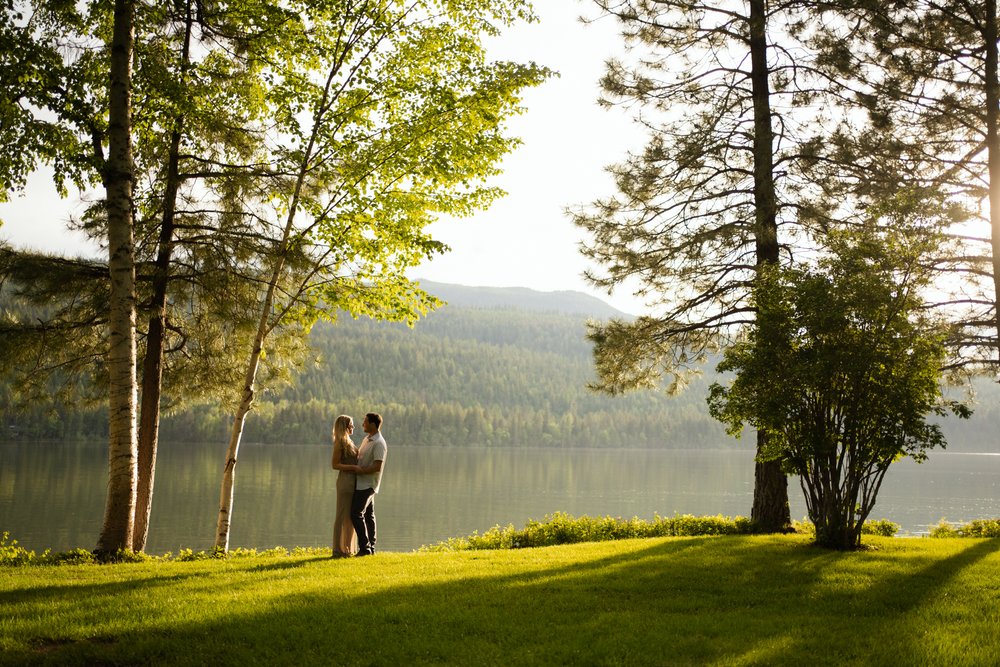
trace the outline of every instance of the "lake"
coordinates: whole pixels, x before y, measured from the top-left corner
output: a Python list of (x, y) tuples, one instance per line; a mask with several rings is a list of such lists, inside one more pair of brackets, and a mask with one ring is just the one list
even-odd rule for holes
[[(526, 521), (559, 511), (577, 515), (651, 518), (656, 514), (749, 515), (754, 480), (751, 450), (588, 450), (392, 447), (391, 433), (387, 433), (390, 449), (381, 491), (376, 501), (381, 551), (405, 551), (499, 525), (523, 526)], [(75, 547), (94, 548), (99, 533), (105, 499), (107, 458), (105, 443), (0, 443), (0, 532), (7, 531), (26, 549), (64, 551)], [(264, 548), (272, 546), (330, 546), (336, 474), (330, 469), (328, 446), (243, 445), (237, 469), (230, 547)], [(1000, 455), (934, 452), (926, 464), (903, 460), (890, 468), (872, 516), (901, 523), (903, 533), (920, 534), (943, 518), (954, 521), (1000, 517)], [(195, 444), (165, 442), (160, 447), (148, 553), (212, 548), (225, 443)], [(789, 486), (792, 518), (805, 518), (805, 505), (796, 479)]]

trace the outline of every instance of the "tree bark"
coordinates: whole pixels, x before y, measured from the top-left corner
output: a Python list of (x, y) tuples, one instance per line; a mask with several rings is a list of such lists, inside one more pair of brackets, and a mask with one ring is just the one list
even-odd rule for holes
[[(788, 500), (787, 478), (781, 469), (780, 462), (776, 461), (755, 462), (755, 481), (751, 519), (755, 529), (760, 532), (782, 532), (787, 531), (791, 524)], [(758, 432), (758, 442), (765, 436)]]
[[(756, 256), (757, 266), (778, 263), (779, 249), (777, 237), (777, 206), (774, 183), (773, 142), (768, 74), (766, 30), (766, 0), (750, 0), (749, 41), (751, 56), (751, 77), (754, 123), (753, 149), (754, 153), (754, 189)], [(754, 495), (751, 519), (761, 532), (779, 532), (785, 530), (790, 524), (786, 478), (777, 460), (756, 463)], [(764, 436), (758, 432), (757, 443), (758, 455), (762, 451)]]
[(106, 558), (131, 547), (136, 494), (136, 397), (135, 286), (132, 188), (134, 179), (131, 146), (131, 81), (134, 33), (134, 0), (116, 0), (110, 62), (109, 117), (109, 158), (104, 170), (108, 223), (109, 270), (111, 278), (108, 363), (109, 381), (109, 483), (103, 525), (95, 552)]
[(1000, 81), (998, 77), (998, 46), (997, 5), (996, 0), (987, 0), (985, 4), (986, 15), (984, 25), (985, 64), (986, 88), (985, 92), (986, 104), (987, 140), (991, 234), (992, 266), (994, 286), (994, 321), (997, 335), (994, 361), (998, 363), (998, 374), (1000, 374), (1000, 135)]
[[(234, 415), (228, 446), (220, 493), (220, 501), (214, 548), (216, 552), (224, 553), (228, 552), (235, 481), (235, 472), (241, 439), (246, 417), (251, 410), (255, 394), (254, 385), (268, 326), (268, 321), (277, 277), (269, 285), (257, 334), (244, 379), (244, 384), (240, 403)], [(279, 278), (283, 261), (279, 260), (275, 275)]]
[(147, 539), (154, 484), (162, 387), (162, 370), (167, 314), (167, 295), (169, 280), (169, 269), (173, 251), (174, 214), (178, 180), (177, 157), (180, 140), (180, 132), (176, 131), (172, 134), (163, 219), (161, 225), (155, 271), (152, 283), (151, 314), (149, 319), (146, 348), (143, 365), (141, 405), (138, 435), (138, 463), (137, 502), (133, 535), (133, 551), (143, 551)]
[[(177, 116), (172, 134), (168, 158), (162, 217), (152, 284), (152, 291), (145, 356), (143, 362), (142, 388), (138, 437), (138, 462), (137, 501), (132, 540), (133, 551), (143, 551), (147, 540), (154, 487), (162, 388), (162, 370), (167, 314), (167, 297), (171, 259), (173, 254), (176, 202), (180, 182), (179, 169), (179, 150), (184, 121), (183, 116)], [(192, 24), (191, 3), (188, 1), (181, 67), (181, 77), (186, 72), (189, 60)]]

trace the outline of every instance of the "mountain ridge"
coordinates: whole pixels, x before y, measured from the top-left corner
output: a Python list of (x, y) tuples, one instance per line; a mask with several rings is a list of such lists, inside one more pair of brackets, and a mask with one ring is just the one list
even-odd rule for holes
[(422, 289), (446, 302), (446, 306), (492, 309), (518, 309), (533, 312), (552, 312), (570, 315), (582, 315), (597, 319), (620, 318), (631, 318), (632, 316), (589, 294), (572, 290), (542, 291), (526, 287), (510, 287), (472, 286), (417, 279)]

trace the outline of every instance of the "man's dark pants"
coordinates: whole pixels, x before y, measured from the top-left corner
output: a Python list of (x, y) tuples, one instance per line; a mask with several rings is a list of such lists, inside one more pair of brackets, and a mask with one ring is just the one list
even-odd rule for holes
[(352, 501), (351, 514), (351, 520), (357, 535), (359, 550), (357, 555), (371, 555), (375, 553), (376, 535), (376, 520), (374, 510), (374, 502), (375, 492), (371, 488), (355, 490)]

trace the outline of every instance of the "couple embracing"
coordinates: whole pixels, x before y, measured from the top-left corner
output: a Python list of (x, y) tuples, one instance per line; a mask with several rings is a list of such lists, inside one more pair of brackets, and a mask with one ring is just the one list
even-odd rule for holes
[(362, 427), (366, 435), (359, 447), (355, 447), (350, 437), (354, 429), (353, 419), (345, 414), (340, 416), (334, 421), (332, 468), (339, 471), (336, 485), (337, 495), (333, 542), (333, 557), (374, 555), (376, 542), (376, 522), (374, 510), (374, 499), (379, 487), (387, 451), (387, 445), (380, 432), (382, 417), (376, 413), (368, 413), (363, 420)]

